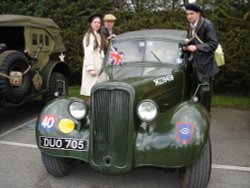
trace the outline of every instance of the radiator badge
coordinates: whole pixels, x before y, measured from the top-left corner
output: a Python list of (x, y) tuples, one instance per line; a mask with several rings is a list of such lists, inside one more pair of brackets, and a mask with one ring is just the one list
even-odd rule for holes
[(181, 143), (186, 144), (191, 140), (192, 140), (194, 134), (195, 128), (195, 123), (189, 122), (177, 122), (176, 125), (176, 133), (177, 141), (178, 139)]
[(157, 78), (153, 80), (155, 84), (155, 86), (159, 86), (163, 84), (174, 80), (174, 76), (172, 75), (167, 75), (165, 76), (164, 76)]

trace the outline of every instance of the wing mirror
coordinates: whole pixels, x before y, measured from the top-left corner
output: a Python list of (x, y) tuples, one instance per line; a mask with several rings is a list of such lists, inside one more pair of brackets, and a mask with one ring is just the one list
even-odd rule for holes
[(200, 89), (202, 93), (203, 92), (207, 92), (211, 90), (210, 85), (210, 81), (209, 79), (211, 78), (207, 77), (202, 77), (201, 83), (199, 84), (198, 85), (193, 95), (192, 99), (196, 102), (198, 101), (198, 99), (197, 95)]

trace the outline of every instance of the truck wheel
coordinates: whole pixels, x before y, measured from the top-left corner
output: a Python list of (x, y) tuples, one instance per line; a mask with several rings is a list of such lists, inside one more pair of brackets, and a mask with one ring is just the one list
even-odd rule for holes
[(56, 72), (52, 72), (50, 77), (49, 80), (47, 91), (43, 94), (43, 99), (45, 103), (55, 98), (56, 98), (55, 93), (58, 92), (60, 96), (63, 95), (63, 83), (65, 83), (65, 95), (69, 94), (68, 93), (68, 82), (66, 78), (62, 73)]
[[(10, 86), (9, 79), (2, 76), (0, 76), (0, 96), (4, 98), (8, 101), (14, 103), (18, 103), (22, 102), (22, 100), (26, 98), (31, 87), (31, 75), (30, 71), (24, 75), (23, 78), (22, 85), (17, 87)], [(6, 51), (1, 54), (0, 55), (0, 72), (9, 75), (10, 71), (19, 71), (23, 73), (27, 68), (28, 68), (29, 64), (28, 60), (23, 53), (17, 51), (11, 50), (7, 51)]]
[(199, 159), (189, 166), (182, 169), (181, 170), (181, 179), (182, 187), (185, 188), (206, 188), (208, 184), (210, 178), (211, 170), (211, 147), (210, 140), (209, 138)]
[(72, 171), (73, 163), (72, 159), (63, 158), (50, 156), (46, 154), (42, 153), (41, 152), (42, 158), (42, 160), (45, 167), (48, 173), (56, 177), (63, 177), (67, 175)]

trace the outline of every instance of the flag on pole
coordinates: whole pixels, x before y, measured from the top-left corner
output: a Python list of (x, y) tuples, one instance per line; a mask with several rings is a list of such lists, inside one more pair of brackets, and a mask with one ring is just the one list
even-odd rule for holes
[(124, 56), (124, 53), (118, 48), (111, 46), (111, 51), (110, 55), (112, 59), (111, 64), (114, 65), (118, 65), (123, 66), (123, 64), (122, 60)]

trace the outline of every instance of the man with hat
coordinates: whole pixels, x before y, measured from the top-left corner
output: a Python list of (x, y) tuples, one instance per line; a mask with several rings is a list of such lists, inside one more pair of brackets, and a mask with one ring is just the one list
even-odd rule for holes
[(212, 80), (215, 75), (219, 72), (219, 70), (214, 59), (214, 52), (218, 45), (218, 37), (215, 30), (213, 23), (209, 20), (201, 16), (201, 9), (199, 5), (194, 3), (186, 4), (186, 16), (188, 23), (189, 21), (188, 32), (187, 37), (194, 39), (183, 49), (189, 52), (189, 58), (192, 68), (193, 72), (192, 77), (192, 84), (193, 92), (201, 81), (202, 77), (208, 77), (210, 81), (210, 92), (205, 92), (203, 96), (198, 96), (200, 97), (200, 101), (207, 109), (210, 113), (211, 106), (212, 88)]
[(104, 25), (101, 30), (102, 34), (104, 34), (104, 36), (105, 36), (107, 40), (109, 40), (115, 37), (116, 37), (116, 36), (113, 31), (113, 28), (115, 24), (116, 18), (114, 15), (110, 14), (106, 14), (103, 19), (104, 21)]

